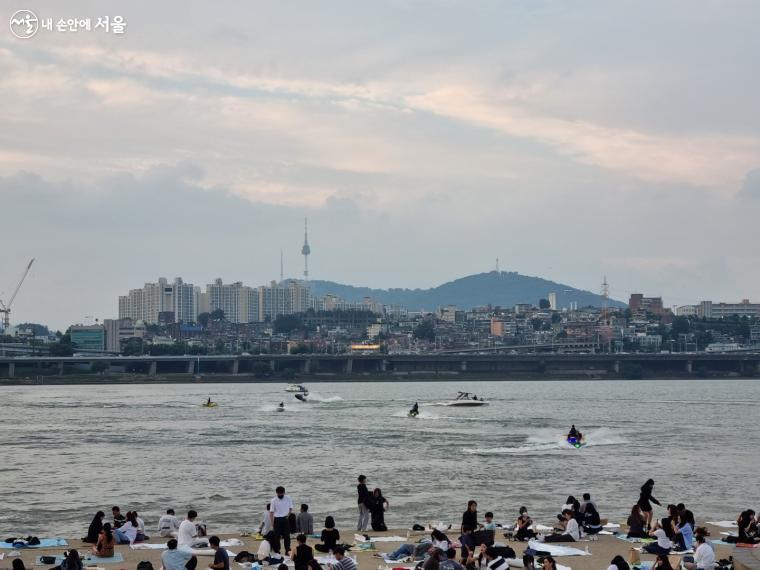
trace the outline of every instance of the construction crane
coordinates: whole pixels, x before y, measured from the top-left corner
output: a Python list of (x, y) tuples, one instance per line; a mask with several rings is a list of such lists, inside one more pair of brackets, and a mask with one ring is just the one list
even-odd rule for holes
[(7, 333), (10, 323), (10, 316), (11, 308), (15, 299), (35, 260), (36, 259), (32, 258), (17, 285), (13, 293), (6, 304), (0, 299), (0, 313), (3, 313), (3, 331)]

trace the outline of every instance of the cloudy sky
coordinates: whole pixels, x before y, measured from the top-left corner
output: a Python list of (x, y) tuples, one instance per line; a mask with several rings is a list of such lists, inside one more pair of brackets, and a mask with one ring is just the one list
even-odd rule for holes
[[(288, 276), (301, 274), (302, 218), (309, 216), (312, 277), (378, 287), (426, 287), (493, 268), (497, 256), (503, 269), (545, 277), (595, 291), (606, 273), (614, 297), (624, 299), (633, 291), (664, 296), (666, 305), (760, 297), (758, 218), (760, 214), (760, 4), (755, 1), (574, 1), (444, 0), (180, 2), (10, 2), (0, 7), (0, 219), (3, 231), (0, 290), (9, 292), (31, 256), (38, 259), (14, 307), (14, 320), (43, 322), (56, 326), (117, 315), (117, 295), (164, 275), (203, 285), (216, 277), (257, 285), (278, 277), (281, 248)], [(16, 40), (7, 24), (12, 12), (32, 8), (41, 19), (124, 17), (127, 33), (39, 31), (32, 39)]]

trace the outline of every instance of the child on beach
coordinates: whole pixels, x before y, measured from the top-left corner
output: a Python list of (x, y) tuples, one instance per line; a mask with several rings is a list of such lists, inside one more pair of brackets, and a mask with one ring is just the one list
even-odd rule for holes
[(493, 513), (489, 511), (484, 514), (485, 522), (483, 525), (483, 530), (487, 530), (496, 531), (496, 525), (493, 521), (493, 517), (494, 517)]

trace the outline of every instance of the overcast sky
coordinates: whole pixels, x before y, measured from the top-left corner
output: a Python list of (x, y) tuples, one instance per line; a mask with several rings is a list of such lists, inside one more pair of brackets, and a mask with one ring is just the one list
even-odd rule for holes
[[(118, 295), (164, 275), (203, 285), (217, 277), (257, 285), (278, 277), (281, 248), (287, 276), (300, 276), (304, 216), (310, 217), (311, 277), (374, 287), (427, 287), (495, 267), (540, 276), (596, 291), (606, 273), (614, 298), (625, 299), (632, 292), (663, 296), (666, 305), (760, 297), (758, 216), (760, 212), (760, 3), (753, 1), (513, 1), (447, 0), (211, 2), (11, 2), (0, 7), (0, 218), (3, 240), (0, 287), (4, 299), (32, 256), (37, 260), (15, 304), (12, 320), (42, 322), (61, 328), (89, 316), (116, 317)], [(12, 12), (33, 9), (40, 19), (125, 17), (126, 33), (41, 31), (27, 40), (13, 38), (8, 23)]]

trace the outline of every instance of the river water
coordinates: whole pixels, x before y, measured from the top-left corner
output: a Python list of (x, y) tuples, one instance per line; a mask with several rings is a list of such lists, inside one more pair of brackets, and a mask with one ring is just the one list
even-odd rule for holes
[[(497, 521), (512, 521), (519, 507), (526, 504), (536, 520), (550, 522), (568, 495), (591, 492), (603, 515), (619, 523), (637, 499), (639, 486), (650, 476), (656, 480), (654, 495), (663, 502), (685, 502), (700, 520), (733, 519), (741, 509), (760, 506), (760, 458), (756, 446), (760, 382), (749, 380), (643, 381), (316, 383), (310, 386), (315, 403), (303, 404), (284, 391), (285, 384), (128, 385), (124, 386), (36, 386), (4, 388), (0, 417), (0, 535), (83, 535), (93, 512), (119, 504), (123, 511), (137, 509), (152, 531), (159, 515), (170, 506), (180, 514), (193, 507), (214, 532), (256, 528), (275, 485), (283, 484), (296, 503), (308, 503), (318, 529), (325, 515), (334, 514), (340, 528), (350, 531), (355, 523), (357, 474), (366, 473), (371, 487), (380, 486), (391, 504), (385, 520), (390, 528), (441, 521), (457, 524), (468, 499), (478, 499), (480, 511), (494, 510)], [(480, 408), (455, 408), (435, 405), (464, 389), (487, 398), (491, 405)], [(572, 422), (587, 435), (588, 444), (579, 450), (566, 446), (561, 437)], [(421, 416), (414, 420), (405, 413), (415, 400), (420, 401)], [(199, 406), (209, 395), (220, 404), (216, 409)], [(277, 413), (274, 406), (285, 400), (286, 412)]]

